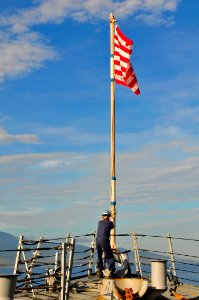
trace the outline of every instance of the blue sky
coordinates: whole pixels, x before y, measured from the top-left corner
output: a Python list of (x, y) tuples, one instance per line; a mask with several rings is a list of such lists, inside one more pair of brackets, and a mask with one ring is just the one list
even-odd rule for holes
[(96, 229), (98, 219), (103, 210), (109, 208), (110, 142), (109, 18), (109, 13), (113, 11), (120, 29), (135, 42), (131, 61), (138, 79), (141, 95), (136, 97), (130, 89), (116, 85), (116, 164), (117, 186), (117, 233), (134, 232), (140, 233), (163, 234), (169, 232), (177, 236), (198, 237), (199, 231), (199, 154), (199, 63), (199, 21), (198, 16), (199, 4), (198, 0), (135, 0), (117, 1), (109, 0), (43, 1), (1, 0), (0, 5), (0, 180), (0, 229), (16, 235), (51, 236), (62, 236), (69, 232), (76, 234), (89, 233)]

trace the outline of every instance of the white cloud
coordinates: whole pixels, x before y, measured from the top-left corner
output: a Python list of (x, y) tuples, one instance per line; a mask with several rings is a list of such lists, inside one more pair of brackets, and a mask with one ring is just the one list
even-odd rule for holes
[(183, 120), (184, 121), (191, 120), (197, 122), (199, 122), (199, 108), (198, 106), (196, 107), (190, 107), (178, 110), (178, 112), (177, 110), (174, 117), (173, 115), (173, 118), (181, 121)]
[(156, 136), (162, 136), (166, 137), (168, 136), (173, 137), (177, 137), (178, 139), (183, 136), (184, 136), (184, 133), (182, 129), (175, 126), (172, 126), (172, 125), (168, 127), (156, 127), (153, 132)]
[(56, 0), (41, 1), (39, 4), (25, 9), (18, 10), (15, 15), (9, 15), (1, 17), (0, 26), (3, 29), (0, 33), (0, 81), (4, 80), (8, 77), (15, 77), (20, 76), (35, 69), (43, 66), (45, 60), (51, 60), (57, 57), (54, 49), (48, 46), (44, 38), (32, 30), (33, 25), (37, 25), (51, 23), (61, 23), (66, 18), (71, 18), (79, 22), (84, 22), (99, 19), (107, 19), (111, 11), (113, 10), (118, 19), (125, 18), (133, 15), (147, 23), (154, 24), (167, 24), (173, 22), (172, 16), (166, 18), (165, 13), (169, 12), (172, 13), (177, 9), (178, 0), (163, 1), (139, 0), (132, 0), (116, 1), (110, 0), (106, 1), (100, 0), (95, 1), (89, 0), (76, 0), (74, 1)]
[[(70, 228), (79, 228), (87, 221), (87, 215), (79, 212), (89, 207), (90, 213), (90, 224), (85, 225), (84, 231), (93, 230), (98, 215), (101, 210), (109, 206), (109, 154), (78, 154), (80, 153), (34, 153), (0, 157), (0, 183), (2, 187), (1, 196), (1, 211), (16, 203), (18, 208), (33, 210), (33, 214), (29, 219), (21, 215), (20, 224), (24, 222), (30, 227), (35, 219), (34, 210), (38, 208), (45, 212), (43, 217), (38, 211), (38, 225), (50, 216), (55, 219), (60, 215), (54, 226), (64, 232), (63, 225), (63, 220), (67, 218), (67, 223)], [(160, 231), (155, 226), (161, 221), (164, 226), (164, 231), (170, 231), (171, 224), (175, 224), (175, 233), (179, 233), (182, 226), (186, 227), (190, 219), (188, 218), (183, 222), (181, 215), (185, 214), (190, 203), (195, 208), (198, 202), (199, 159), (195, 152), (191, 151), (189, 141), (183, 140), (146, 146), (135, 152), (117, 153), (117, 160), (116, 164), (118, 211), (121, 218), (128, 207), (130, 216), (127, 224), (122, 221), (121, 228), (126, 231), (135, 226), (134, 220), (140, 220), (136, 214), (137, 210), (141, 214), (140, 218), (146, 222), (138, 222), (136, 226), (141, 226), (140, 230), (149, 228), (147, 224), (151, 224), (150, 230)], [(167, 157), (167, 151), (176, 153), (178, 159), (174, 160)], [(170, 217), (170, 222), (165, 220), (165, 206)], [(192, 223), (195, 227), (198, 221), (194, 219)], [(13, 224), (19, 221), (13, 216)], [(73, 217), (79, 214), (79, 218)], [(47, 232), (47, 228), (41, 228)], [(178, 207), (175, 212), (174, 208)]]
[(175, 22), (173, 16), (166, 18), (160, 14), (159, 13), (153, 14), (145, 13), (141, 13), (136, 16), (136, 19), (142, 21), (147, 24), (149, 25), (153, 25), (157, 26), (162, 25), (170, 26), (174, 25)]
[(67, 153), (57, 152), (59, 153), (54, 152), (52, 153), (34, 153), (22, 154), (10, 155), (0, 156), (0, 164), (10, 165), (9, 164), (15, 165), (13, 164), (20, 164), (21, 166), (21, 163), (31, 166), (36, 164), (42, 167), (45, 162), (51, 162), (49, 161), (57, 162), (56, 165), (57, 165), (59, 161), (60, 166), (63, 164), (60, 162), (64, 161), (66, 166), (71, 164), (71, 162), (82, 161), (86, 160), (88, 157), (87, 155), (71, 153), (65, 152)]
[(1, 60), (0, 65), (0, 81), (4, 80), (7, 77), (14, 77), (22, 75), (27, 72), (31, 71), (36, 68), (42, 67), (44, 61), (48, 59), (52, 59), (56, 56), (52, 49), (48, 46), (43, 43), (40, 38), (38, 34), (33, 33), (29, 33), (21, 36), (17, 36), (16, 38), (12, 38), (5, 40), (1, 41), (0, 48), (0, 56)]
[(41, 161), (40, 167), (43, 168), (47, 169), (51, 168), (49, 169), (56, 168), (61, 168), (59, 167), (64, 168), (66, 166), (67, 166), (71, 163), (67, 161), (53, 160), (46, 160), (42, 162)]
[[(177, 8), (179, 0), (163, 0), (159, 1), (155, 0), (129, 0), (119, 1), (107, 0), (109, 1), (98, 0), (93, 2), (92, 0), (78, 0), (74, 1), (56, 0), (52, 0), (48, 1), (43, 1), (40, 5), (27, 9), (22, 10), (18, 12), (18, 14), (10, 17), (4, 18), (2, 22), (5, 26), (7, 25), (11, 26), (12, 32), (19, 33), (24, 32), (29, 30), (31, 26), (36, 24), (55, 23), (59, 23), (63, 21), (66, 17), (73, 18), (77, 21), (87, 20), (92, 19), (107, 19), (112, 10), (118, 18), (125, 18), (131, 15), (138, 13), (147, 12), (151, 14), (151, 15), (155, 14), (157, 16), (157, 14), (162, 17), (165, 12), (174, 12)], [(156, 19), (158, 23), (157, 17)]]
[(40, 143), (38, 136), (37, 136), (34, 134), (10, 134), (3, 129), (4, 128), (0, 128), (0, 144), (7, 144), (11, 143), (18, 142), (26, 144), (36, 144)]
[(56, 138), (61, 136), (63, 141), (68, 141), (72, 145), (96, 145), (101, 144), (105, 142), (108, 143), (109, 141), (109, 136), (108, 136), (104, 134), (98, 134), (90, 132), (87, 131), (76, 127), (69, 126), (67, 127), (51, 127), (40, 129), (41, 134), (45, 137), (51, 136), (52, 138)]
[(144, 3), (144, 7), (147, 9), (155, 10), (156, 11), (162, 11), (166, 10), (171, 11), (175, 11), (179, 2), (178, 0), (177, 1), (175, 0), (146, 0), (142, 3)]

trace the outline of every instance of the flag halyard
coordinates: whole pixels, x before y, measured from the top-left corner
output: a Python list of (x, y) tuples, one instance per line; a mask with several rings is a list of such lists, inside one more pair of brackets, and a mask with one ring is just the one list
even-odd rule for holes
[(137, 79), (130, 61), (130, 59), (132, 52), (133, 41), (126, 37), (121, 31), (117, 25), (116, 25), (115, 29), (114, 42), (114, 78), (116, 83), (125, 86), (129, 87), (136, 95), (140, 95), (140, 92), (138, 84)]

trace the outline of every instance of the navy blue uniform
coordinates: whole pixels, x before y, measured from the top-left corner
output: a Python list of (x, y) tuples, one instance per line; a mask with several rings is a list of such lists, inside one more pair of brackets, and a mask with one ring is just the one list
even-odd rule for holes
[(97, 234), (96, 245), (98, 255), (97, 268), (97, 269), (102, 270), (104, 269), (104, 263), (103, 265), (102, 254), (104, 250), (105, 260), (105, 268), (115, 271), (115, 263), (112, 250), (110, 244), (110, 232), (114, 227), (113, 222), (107, 219), (104, 220), (100, 220), (98, 224)]

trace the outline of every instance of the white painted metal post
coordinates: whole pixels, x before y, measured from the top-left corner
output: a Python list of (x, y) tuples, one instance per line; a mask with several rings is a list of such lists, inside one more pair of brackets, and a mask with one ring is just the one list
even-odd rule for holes
[(22, 247), (22, 243), (24, 236), (21, 235), (19, 239), (18, 248), (18, 250), (16, 256), (15, 264), (13, 274), (16, 275), (17, 273), (18, 266), (20, 257), (21, 255), (21, 251), (20, 251)]
[(94, 251), (96, 244), (95, 239), (96, 241), (96, 232), (93, 233), (93, 238), (91, 244), (91, 249), (89, 261), (88, 272), (88, 276), (91, 276), (92, 274), (93, 261), (94, 255)]
[(19, 260), (22, 254), (24, 260), (27, 276), (27, 278), (30, 280), (25, 284), (29, 283), (31, 287), (32, 295), (33, 293), (33, 298), (35, 298), (35, 295), (32, 283), (30, 274), (27, 261), (26, 256), (24, 252), (23, 245), (23, 238), (25, 237), (21, 236), (20, 237), (18, 247), (18, 251), (17, 253), (15, 265), (14, 270), (14, 274), (18, 273), (17, 272), (19, 261)]
[(61, 271), (61, 296), (61, 300), (66, 300), (65, 296), (66, 286), (66, 243), (62, 243), (62, 254)]
[(36, 250), (33, 254), (33, 258), (31, 259), (31, 263), (29, 267), (28, 266), (29, 274), (32, 274), (33, 268), (36, 261), (36, 260), (40, 254), (40, 252), (38, 251), (41, 246), (43, 242), (43, 237), (40, 237), (39, 242), (37, 246)]
[(60, 268), (60, 259), (59, 252), (56, 252), (55, 255), (55, 265), (54, 270), (56, 271), (59, 266)]
[(140, 274), (141, 278), (142, 276), (142, 272), (140, 260), (138, 246), (137, 238), (136, 233), (134, 233), (132, 234), (133, 240), (133, 246), (135, 259), (136, 267), (136, 273)]
[(168, 243), (169, 247), (169, 251), (168, 252), (170, 255), (170, 259), (172, 267), (173, 273), (174, 276), (177, 277), (176, 267), (175, 265), (175, 261), (174, 257), (173, 250), (172, 242), (170, 233), (168, 233), (167, 236)]
[(69, 260), (67, 271), (66, 286), (66, 300), (67, 300), (69, 296), (70, 284), (72, 272), (73, 260), (75, 245), (75, 239), (71, 239), (71, 242), (69, 247), (70, 253), (69, 251), (69, 256), (68, 260)]

